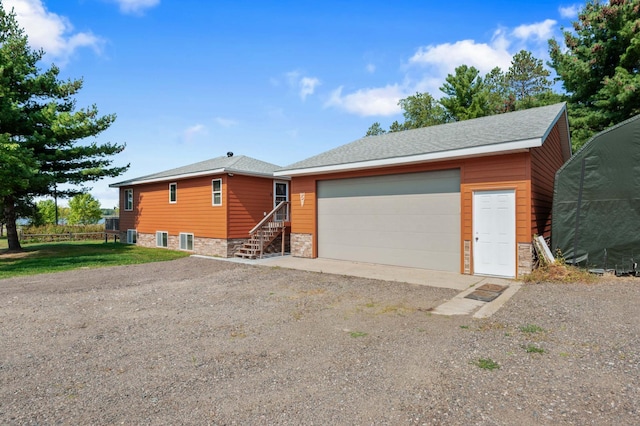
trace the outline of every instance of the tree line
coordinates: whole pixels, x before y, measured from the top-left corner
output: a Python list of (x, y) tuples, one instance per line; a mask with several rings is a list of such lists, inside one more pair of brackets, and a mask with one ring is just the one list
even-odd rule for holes
[(611, 0), (607, 3), (596, 0), (591, 0), (583, 7), (573, 25), (573, 31), (563, 30), (564, 47), (554, 39), (549, 40), (550, 66), (555, 72), (564, 92), (559, 94), (553, 90), (554, 82), (542, 61), (524, 50), (515, 54), (507, 71), (495, 68), (484, 76), (474, 67), (459, 65), (453, 74), (449, 74), (440, 89), (443, 95), (438, 101), (430, 93), (417, 93), (399, 101), (405, 122), (394, 121), (386, 131), (378, 122), (373, 123), (364, 136), (371, 136), (464, 120), (567, 101), (569, 122), (574, 152), (596, 133), (640, 113), (640, 0)]

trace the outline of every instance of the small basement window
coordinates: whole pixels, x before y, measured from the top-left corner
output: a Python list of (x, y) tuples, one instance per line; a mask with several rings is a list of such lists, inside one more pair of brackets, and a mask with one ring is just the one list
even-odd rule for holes
[(193, 245), (194, 235), (189, 233), (181, 233), (179, 234), (180, 240), (180, 247), (178, 247), (182, 250), (193, 251)]
[(162, 231), (157, 231), (156, 234), (156, 246), (159, 247), (168, 247), (168, 232)]
[(137, 240), (137, 231), (134, 229), (128, 229), (127, 232), (127, 243), (130, 244), (136, 244)]
[(169, 186), (169, 202), (172, 203), (176, 203), (177, 201), (177, 183), (170, 183)]

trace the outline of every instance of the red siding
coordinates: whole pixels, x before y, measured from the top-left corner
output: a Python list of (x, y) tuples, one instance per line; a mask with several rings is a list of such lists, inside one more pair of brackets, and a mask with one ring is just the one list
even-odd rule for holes
[[(292, 179), (290, 193), (291, 191), (291, 232), (296, 233), (302, 233), (315, 234), (316, 226), (316, 178), (313, 176), (304, 176), (298, 178)], [(304, 206), (301, 199), (304, 198)]]
[[(263, 216), (264, 211), (270, 211), (273, 206), (273, 182), (271, 178), (261, 178), (239, 175), (229, 176), (225, 174), (137, 185), (120, 188), (120, 206), (124, 207), (124, 189), (134, 188), (134, 209), (130, 213), (121, 208), (120, 219), (120, 230), (135, 229), (141, 233), (153, 234), (157, 231), (166, 231), (171, 235), (176, 235), (182, 232), (193, 233), (195, 237), (216, 238), (245, 238), (248, 232)], [(222, 206), (212, 206), (212, 179), (222, 179)], [(177, 183), (177, 203), (169, 203), (169, 183)]]
[(559, 126), (555, 125), (542, 147), (531, 149), (531, 175), (532, 207), (530, 212), (531, 218), (531, 229), (530, 233), (549, 237), (551, 230), (551, 215), (555, 174), (564, 162)]
[(273, 208), (273, 189), (274, 183), (272, 179), (261, 178), (237, 175), (228, 178), (228, 238), (247, 238), (250, 230), (259, 222), (264, 218), (264, 213), (269, 213)]

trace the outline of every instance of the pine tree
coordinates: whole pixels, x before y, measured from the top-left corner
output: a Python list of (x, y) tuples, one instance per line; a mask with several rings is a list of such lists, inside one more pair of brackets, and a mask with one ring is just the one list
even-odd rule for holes
[(105, 177), (114, 177), (124, 172), (129, 167), (111, 167), (112, 161), (109, 157), (122, 151), (125, 145), (108, 143), (86, 142), (85, 138), (94, 137), (109, 127), (116, 118), (113, 114), (100, 116), (95, 105), (76, 111), (74, 97), (82, 87), (82, 80), (59, 80), (59, 68), (53, 65), (44, 72), (39, 69), (38, 64), (45, 52), (29, 48), (27, 37), (17, 23), (14, 13), (7, 13), (0, 3), (0, 176), (2, 183), (0, 190), (0, 202), (6, 224), (9, 250), (21, 250), (16, 227), (16, 211), (33, 202), (33, 197), (50, 195), (66, 197), (86, 191), (85, 188), (64, 187), (61, 191), (60, 186), (65, 184), (78, 185)]
[(640, 113), (640, 2), (636, 0), (611, 0), (607, 3), (594, 0), (588, 2), (580, 12), (577, 20), (573, 25), (574, 31), (563, 31), (566, 50), (555, 40), (549, 40), (551, 61), (550, 65), (554, 68), (570, 97), (569, 104), (569, 118), (574, 148), (578, 148), (594, 134), (635, 115)]

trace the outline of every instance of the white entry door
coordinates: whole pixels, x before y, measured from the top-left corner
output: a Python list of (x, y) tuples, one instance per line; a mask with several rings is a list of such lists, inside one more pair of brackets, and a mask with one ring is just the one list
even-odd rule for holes
[[(279, 203), (289, 201), (289, 197), (288, 182), (284, 181), (275, 181), (274, 184), (274, 209)], [(279, 211), (276, 216), (276, 220), (281, 221), (288, 221), (288, 207), (283, 208), (285, 209)]]
[(478, 191), (473, 193), (473, 261), (475, 274), (508, 277), (515, 277), (516, 271), (516, 241), (515, 210), (515, 190), (496, 190), (494, 191)]

